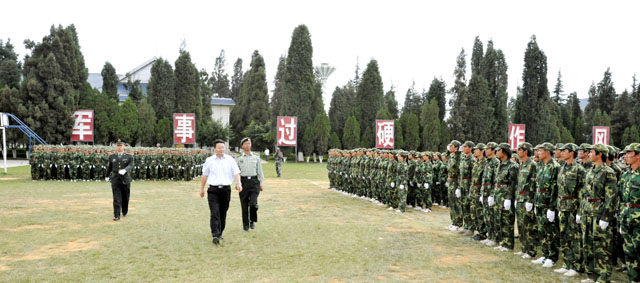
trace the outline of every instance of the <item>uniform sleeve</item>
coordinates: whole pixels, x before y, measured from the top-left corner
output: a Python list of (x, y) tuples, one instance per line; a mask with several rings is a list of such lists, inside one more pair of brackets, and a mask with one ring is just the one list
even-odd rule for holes
[(256, 171), (260, 182), (260, 186), (263, 186), (264, 180), (264, 176), (261, 164), (261, 162), (260, 158), (257, 158), (257, 166)]
[(125, 168), (126, 171), (128, 172), (132, 172), (135, 165), (135, 159), (134, 155), (131, 155), (130, 161), (128, 165)]
[(602, 211), (601, 219), (605, 221), (611, 222), (612, 218), (613, 217), (617, 207), (617, 184), (616, 175), (613, 170), (608, 170), (606, 173), (606, 178), (604, 186), (604, 191), (605, 195), (604, 198), (604, 208)]

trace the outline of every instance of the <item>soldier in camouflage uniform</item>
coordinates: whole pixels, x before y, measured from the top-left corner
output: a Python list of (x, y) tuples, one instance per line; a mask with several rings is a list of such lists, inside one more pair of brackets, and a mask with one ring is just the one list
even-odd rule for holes
[(397, 207), (399, 212), (405, 212), (409, 182), (408, 178), (409, 174), (409, 166), (407, 162), (408, 152), (404, 151), (401, 151), (396, 155), (397, 159), (395, 174), (395, 183), (397, 203)]
[(500, 207), (495, 204), (495, 179), (496, 171), (500, 163), (500, 162), (495, 155), (498, 145), (494, 142), (489, 142), (486, 146), (485, 151), (486, 159), (485, 168), (483, 172), (482, 183), (483, 211), (485, 226), (485, 231), (480, 232), (487, 238), (480, 242), (488, 246), (495, 246), (501, 239), (496, 237), (500, 235), (497, 232), (498, 226), (497, 226)]
[(433, 188), (435, 183), (434, 178), (434, 172), (432, 163), (430, 159), (430, 153), (426, 153), (422, 155), (422, 161), (418, 164), (420, 164), (420, 176), (418, 179), (418, 187), (421, 187), (422, 197), (421, 196), (423, 210), (426, 212), (431, 212), (433, 201)]
[(452, 231), (456, 231), (462, 228), (463, 221), (462, 216), (458, 212), (461, 208), (457, 207), (457, 198), (461, 197), (461, 192), (459, 188), (459, 180), (460, 168), (461, 152), (459, 151), (460, 141), (454, 140), (450, 142), (448, 147), (450, 155), (449, 156), (449, 160), (447, 165), (448, 177), (445, 187), (447, 187), (448, 199), (450, 210), (450, 216), (452, 224), (447, 228)]
[(583, 143), (579, 146), (578, 151), (578, 158), (577, 162), (582, 165), (585, 170), (589, 170), (593, 167), (593, 163), (589, 160), (589, 148), (592, 146), (586, 143)]
[(473, 168), (471, 174), (471, 183), (469, 195), (471, 221), (472, 231), (478, 231), (479, 233), (471, 238), (478, 241), (486, 239), (487, 238), (480, 232), (484, 230), (484, 219), (482, 211), (483, 210), (482, 203), (483, 198), (482, 195), (482, 177), (487, 159), (484, 158), (484, 153), (486, 145), (482, 143), (475, 144), (473, 155), (477, 162)]
[(462, 216), (464, 229), (460, 232), (467, 236), (473, 234), (473, 227), (471, 219), (470, 204), (471, 200), (470, 198), (471, 176), (472, 170), (476, 162), (476, 161), (472, 154), (472, 150), (475, 145), (472, 141), (466, 141), (463, 145), (463, 154), (460, 163), (459, 187), (460, 193), (460, 197), (456, 190), (457, 203), (456, 207)]
[(640, 282), (640, 168), (640, 143), (632, 143), (623, 149), (624, 158), (629, 167), (623, 174), (619, 183), (619, 190), (620, 200), (618, 218), (620, 225), (619, 231), (624, 241), (623, 247), (625, 263), (627, 268), (627, 277), (630, 282)]
[(583, 167), (575, 161), (577, 154), (578, 146), (572, 143), (566, 143), (561, 149), (560, 159), (565, 162), (558, 174), (558, 213), (560, 248), (565, 262), (561, 268), (553, 271), (570, 277), (574, 276), (583, 271), (581, 255), (581, 230), (578, 221), (577, 213), (580, 202), (580, 197), (579, 192), (584, 187), (585, 171)]
[(536, 219), (533, 207), (535, 192), (535, 185), (537, 168), (536, 164), (532, 159), (532, 145), (526, 142), (519, 144), (517, 153), (520, 159), (520, 163), (518, 177), (518, 183), (516, 187), (516, 210), (519, 238), (522, 245), (522, 251), (516, 254), (521, 255), (525, 260), (536, 256), (536, 244), (537, 232)]
[(439, 203), (444, 207), (449, 207), (448, 188), (445, 184), (447, 183), (448, 179), (448, 153), (440, 153), (440, 164), (438, 170), (438, 180), (436, 184), (440, 202)]
[(407, 190), (407, 205), (414, 207), (417, 206), (417, 195), (419, 189), (416, 182), (416, 170), (418, 163), (417, 159), (415, 157), (416, 153), (413, 151), (409, 151), (406, 162), (408, 166), (408, 173), (407, 175), (409, 182)]
[(542, 257), (532, 261), (534, 264), (542, 264), (544, 267), (551, 268), (558, 259), (558, 238), (559, 228), (557, 218), (557, 197), (558, 193), (557, 186), (557, 179), (560, 166), (552, 157), (555, 147), (549, 143), (543, 143), (542, 148), (538, 149), (538, 156), (540, 160), (536, 182), (535, 206), (534, 211), (537, 215), (539, 232), (542, 249)]
[(509, 251), (514, 249), (514, 229), (515, 215), (514, 211), (515, 189), (517, 184), (518, 170), (518, 165), (511, 160), (512, 153), (509, 144), (505, 143), (498, 144), (497, 156), (501, 163), (496, 170), (494, 190), (496, 206), (500, 207), (498, 227), (496, 230), (499, 234), (496, 238), (502, 239), (499, 244), (501, 245), (495, 248), (502, 251)]
[(586, 272), (588, 273), (589, 278), (584, 281), (595, 280), (603, 282), (609, 282), (612, 270), (611, 262), (613, 225), (609, 225), (614, 217), (617, 205), (617, 191), (615, 173), (612, 169), (605, 164), (608, 152), (607, 146), (598, 144), (591, 147), (591, 151), (589, 155), (590, 160), (595, 166), (587, 172), (584, 189), (581, 192), (581, 208), (579, 213), (583, 231), (583, 255)]

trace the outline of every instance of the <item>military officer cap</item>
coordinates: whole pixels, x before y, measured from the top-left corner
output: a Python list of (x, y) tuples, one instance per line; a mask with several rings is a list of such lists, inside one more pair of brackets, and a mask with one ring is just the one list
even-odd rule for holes
[(602, 154), (608, 155), (608, 151), (609, 153), (607, 146), (602, 144), (598, 144), (594, 145), (590, 148), (592, 149), (599, 153), (604, 153)]
[(583, 143), (579, 146), (578, 150), (581, 150), (585, 151), (590, 150), (591, 146), (591, 145), (587, 143)]
[(494, 142), (489, 142), (486, 144), (486, 148), (490, 148), (495, 150), (498, 146), (498, 144)]
[(460, 142), (456, 140), (452, 140), (449, 145), (454, 145), (452, 146), (460, 147), (461, 143)]
[(551, 152), (554, 152), (556, 149), (556, 147), (552, 144), (548, 142), (546, 142), (542, 144), (541, 148), (547, 150)]
[(486, 145), (482, 143), (479, 143), (475, 145), (474, 149), (478, 149), (483, 150), (486, 148)]
[(528, 150), (532, 150), (532, 146), (531, 144), (527, 142), (523, 142), (518, 145), (518, 149)]
[(554, 146), (557, 147), (555, 148), (559, 150), (563, 148), (564, 144), (562, 143), (558, 143)]
[(467, 146), (473, 148), (475, 147), (475, 143), (471, 141), (465, 141), (465, 144), (464, 142), (463, 146)]
[(125, 142), (123, 141), (119, 138), (116, 143), (116, 145), (125, 145)]
[(498, 148), (505, 150), (511, 150), (511, 148), (509, 144), (507, 143), (500, 143), (498, 146)]
[(631, 151), (640, 152), (640, 143), (633, 143), (628, 145), (621, 151), (624, 153)]
[(566, 143), (568, 144), (564, 144), (560, 149), (561, 150), (567, 149), (573, 152), (577, 152), (578, 148), (578, 146), (576, 144), (572, 143)]

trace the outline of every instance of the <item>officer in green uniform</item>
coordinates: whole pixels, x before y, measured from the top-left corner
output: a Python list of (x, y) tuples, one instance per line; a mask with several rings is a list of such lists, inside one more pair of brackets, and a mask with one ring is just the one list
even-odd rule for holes
[(520, 162), (518, 177), (518, 183), (516, 187), (516, 210), (519, 235), (519, 239), (522, 244), (522, 251), (516, 254), (521, 255), (525, 260), (536, 256), (536, 243), (535, 239), (537, 238), (536, 221), (534, 210), (535, 185), (537, 168), (536, 164), (531, 157), (533, 153), (532, 144), (525, 142), (519, 145), (517, 152)]
[(122, 211), (122, 216), (126, 217), (128, 210), (128, 206), (130, 195), (130, 186), (132, 179), (130, 175), (133, 169), (135, 164), (133, 156), (124, 152), (125, 147), (125, 143), (119, 139), (117, 143), (116, 142), (117, 153), (109, 156), (109, 161), (107, 170), (110, 174), (110, 179), (113, 195), (114, 217), (114, 221), (120, 220), (120, 214)]
[(640, 143), (633, 143), (623, 149), (625, 162), (629, 165), (628, 170), (624, 172), (619, 183), (620, 195), (620, 200), (618, 216), (618, 220), (620, 224), (619, 232), (622, 236), (624, 242), (623, 246), (625, 263), (627, 268), (627, 277), (630, 282), (640, 282), (640, 168)]
[(261, 164), (261, 160), (259, 156), (251, 152), (251, 139), (245, 136), (241, 141), (242, 154), (236, 158), (237, 163), (240, 170), (240, 176), (243, 190), (239, 192), (239, 197), (241, 204), (243, 228), (245, 232), (250, 230), (248, 229), (255, 229), (255, 224), (258, 220), (257, 216), (258, 206), (258, 197), (261, 191), (263, 191), (264, 177)]

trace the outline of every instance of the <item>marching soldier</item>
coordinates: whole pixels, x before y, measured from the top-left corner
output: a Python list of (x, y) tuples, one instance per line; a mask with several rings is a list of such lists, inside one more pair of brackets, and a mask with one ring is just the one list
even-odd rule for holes
[(109, 156), (108, 171), (110, 174), (110, 178), (113, 196), (114, 216), (114, 221), (120, 220), (120, 214), (122, 211), (122, 216), (126, 217), (128, 210), (128, 206), (130, 194), (130, 185), (132, 181), (131, 175), (130, 175), (135, 165), (133, 156), (124, 152), (125, 144), (119, 138), (117, 144), (116, 142), (117, 153)]

